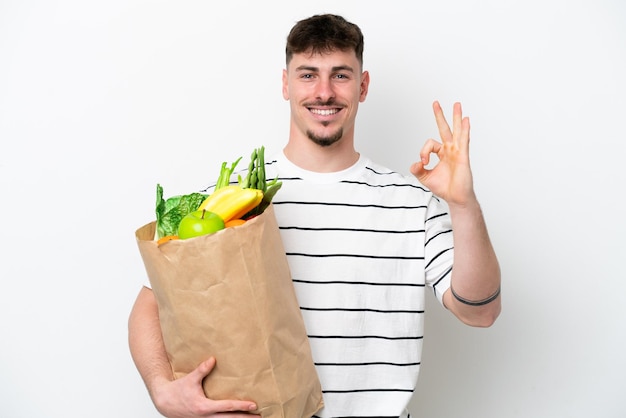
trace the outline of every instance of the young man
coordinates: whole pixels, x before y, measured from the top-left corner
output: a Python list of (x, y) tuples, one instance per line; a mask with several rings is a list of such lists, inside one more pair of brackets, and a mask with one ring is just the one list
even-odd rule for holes
[[(474, 191), (469, 159), (469, 119), (463, 117), (460, 104), (454, 104), (451, 130), (438, 103), (432, 105), (442, 141), (427, 140), (411, 170), (415, 178), (408, 178), (379, 165), (359, 154), (354, 147), (355, 120), (359, 104), (366, 99), (370, 80), (368, 72), (363, 70), (363, 35), (358, 27), (339, 16), (320, 15), (298, 22), (288, 36), (286, 52), (287, 66), (283, 73), (283, 96), (290, 102), (291, 114), (289, 139), (282, 153), (267, 165), (268, 177), (279, 175), (284, 185), (273, 201), (324, 396), (325, 406), (317, 415), (321, 417), (408, 416), (406, 408), (418, 379), (423, 331), (424, 299), (428, 287), (445, 307), (463, 322), (473, 326), (490, 326), (500, 313), (500, 271)], [(173, 381), (163, 345), (155, 299), (150, 289), (141, 289), (129, 321), (130, 350), (158, 411), (169, 417), (245, 416), (256, 407), (252, 401), (206, 400), (201, 387), (202, 379), (210, 373), (217, 360), (210, 358), (186, 377)], [(440, 161), (431, 169), (425, 168), (434, 152)]]

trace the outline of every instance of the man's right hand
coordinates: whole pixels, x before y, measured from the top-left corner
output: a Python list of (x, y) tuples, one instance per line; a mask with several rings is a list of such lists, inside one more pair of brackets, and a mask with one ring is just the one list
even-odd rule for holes
[(151, 396), (156, 407), (161, 414), (169, 418), (185, 418), (208, 417), (232, 418), (239, 417), (243, 418), (260, 417), (260, 415), (252, 415), (248, 412), (257, 409), (256, 403), (250, 401), (230, 400), (211, 400), (205, 396), (202, 385), (203, 380), (213, 369), (216, 363), (216, 359), (212, 357), (202, 363), (193, 371), (187, 375), (172, 381), (164, 379), (158, 382), (153, 382)]
[(261, 417), (249, 413), (257, 408), (254, 402), (237, 400), (212, 400), (207, 398), (204, 393), (202, 383), (204, 378), (210, 374), (216, 363), (215, 357), (202, 362), (195, 370), (185, 376), (178, 379), (173, 379), (172, 370), (165, 349), (162, 337), (159, 319), (158, 306), (152, 290), (143, 286), (138, 295), (129, 319), (129, 344), (132, 356), (143, 380), (146, 385), (155, 406), (160, 413), (169, 418), (192, 418), (201, 417), (242, 418)]

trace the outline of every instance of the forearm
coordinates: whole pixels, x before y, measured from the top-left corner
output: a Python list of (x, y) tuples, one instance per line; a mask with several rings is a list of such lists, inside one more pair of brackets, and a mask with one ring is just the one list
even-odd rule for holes
[(173, 380), (172, 371), (168, 360), (163, 341), (158, 314), (158, 308), (152, 290), (144, 287), (140, 292), (134, 305), (129, 320), (129, 347), (134, 362), (153, 400), (155, 399), (155, 390), (160, 382)]
[[(479, 204), (475, 199), (463, 206), (450, 206), (450, 211), (454, 234), (454, 266), (452, 271), (451, 286), (456, 294), (467, 301), (485, 301), (497, 293), (500, 288), (500, 270), (498, 261), (489, 237), (484, 218)], [(490, 326), (500, 313), (501, 307), (500, 297), (481, 305), (463, 303), (453, 296), (449, 289), (444, 296), (444, 303), (457, 317), (467, 324), (475, 326)]]
[[(157, 304), (151, 289), (143, 288), (140, 292), (131, 313), (129, 320), (129, 343), (131, 354), (137, 368), (147, 387), (155, 407), (163, 416), (181, 418), (190, 418), (227, 416), (223, 413), (229, 412), (228, 416), (237, 417), (251, 417), (261, 418), (260, 415), (250, 415), (249, 411), (257, 410), (257, 406), (254, 402), (242, 400), (219, 400), (215, 401), (207, 398), (204, 392), (202, 382), (211, 372), (216, 362), (214, 356), (200, 363), (196, 369), (181, 378), (174, 379), (171, 367), (164, 346), (160, 325)], [(244, 411), (239, 413), (235, 411)]]

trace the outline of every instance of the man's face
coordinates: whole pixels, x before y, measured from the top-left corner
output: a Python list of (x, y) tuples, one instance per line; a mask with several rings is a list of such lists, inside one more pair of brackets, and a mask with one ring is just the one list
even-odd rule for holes
[(290, 101), (291, 113), (291, 127), (292, 135), (301, 135), (305, 136), (320, 146), (329, 146), (346, 136), (353, 136), (355, 120), (359, 103), (366, 99), (369, 81), (368, 72), (362, 72), (354, 51), (334, 51), (330, 53), (312, 55), (309, 53), (295, 54), (283, 74), (283, 97)]

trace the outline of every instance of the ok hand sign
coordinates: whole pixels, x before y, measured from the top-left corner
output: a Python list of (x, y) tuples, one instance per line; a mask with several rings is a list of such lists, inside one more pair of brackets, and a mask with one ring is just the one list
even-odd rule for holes
[[(444, 116), (443, 111), (439, 103), (435, 100), (433, 107), (436, 121), (441, 139), (441, 143), (431, 138), (426, 142), (420, 152), (420, 161), (413, 163), (410, 170), (413, 175), (425, 186), (431, 190), (434, 194), (443, 199), (450, 205), (464, 206), (476, 199), (473, 187), (473, 180), (469, 160), (469, 139), (470, 123), (468, 117), (463, 118), (461, 104), (455, 103), (453, 109), (453, 122), (451, 130)], [(431, 170), (426, 168), (430, 161), (431, 153), (437, 154), (439, 161)]]

